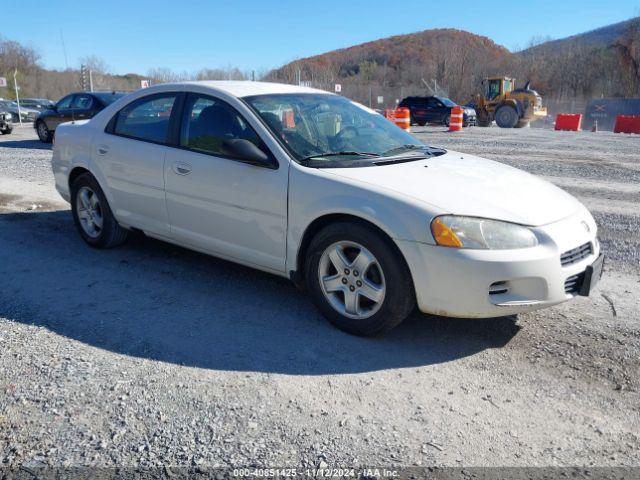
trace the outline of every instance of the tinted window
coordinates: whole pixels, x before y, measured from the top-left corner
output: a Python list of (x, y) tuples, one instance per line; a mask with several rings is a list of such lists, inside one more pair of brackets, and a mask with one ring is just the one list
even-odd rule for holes
[(71, 108), (78, 109), (88, 109), (92, 107), (93, 99), (88, 95), (76, 95), (71, 105)]
[(457, 104), (452, 101), (451, 99), (444, 97), (438, 97), (438, 99), (444, 106), (451, 107), (455, 107)]
[(434, 98), (432, 97), (427, 99), (427, 105), (432, 108), (438, 108), (441, 104)]
[(255, 132), (232, 106), (211, 97), (193, 94), (189, 94), (184, 108), (180, 140), (180, 145), (193, 150), (214, 155), (225, 156), (224, 141), (232, 139), (244, 139), (250, 141), (260, 148), (266, 151), (266, 149)]
[(106, 107), (126, 94), (117, 92), (111, 92), (103, 93), (105, 92), (99, 93), (101, 92), (95, 93), (94, 91), (93, 96), (98, 98)]
[(159, 94), (141, 98), (131, 103), (118, 112), (113, 129), (113, 133), (120, 135), (138, 139), (161, 143), (166, 141), (169, 128), (169, 121), (172, 108), (176, 98), (176, 94), (171, 93), (169, 94)]
[(57, 104), (57, 108), (60, 109), (65, 109), (70, 107), (72, 99), (73, 99), (73, 95), (68, 95), (68, 96), (61, 99)]

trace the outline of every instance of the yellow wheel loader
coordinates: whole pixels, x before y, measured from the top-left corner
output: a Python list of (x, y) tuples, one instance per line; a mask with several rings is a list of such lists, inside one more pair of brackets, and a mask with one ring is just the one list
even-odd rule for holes
[(485, 93), (475, 95), (475, 106), (477, 117), (477, 125), (487, 127), (495, 120), (497, 125), (502, 128), (520, 128), (528, 126), (532, 119), (547, 116), (547, 110), (542, 105), (542, 97), (534, 90), (530, 89), (528, 81), (523, 88), (515, 88), (515, 79), (507, 77), (492, 77), (484, 80)]

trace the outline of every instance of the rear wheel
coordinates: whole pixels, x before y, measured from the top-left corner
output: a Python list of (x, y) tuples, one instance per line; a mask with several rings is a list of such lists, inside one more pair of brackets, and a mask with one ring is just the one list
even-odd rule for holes
[(119, 245), (125, 241), (128, 235), (128, 231), (119, 225), (112, 213), (105, 196), (98, 183), (90, 173), (84, 173), (75, 180), (71, 188), (71, 202), (73, 218), (81, 237), (91, 246), (102, 248), (108, 248)]
[(513, 128), (518, 124), (519, 118), (517, 111), (513, 107), (509, 105), (503, 105), (496, 110), (495, 119), (498, 126), (502, 128)]
[(358, 223), (341, 222), (330, 225), (317, 234), (310, 245), (306, 265), (306, 282), (315, 304), (329, 321), (340, 329), (355, 335), (368, 336), (384, 333), (402, 322), (415, 307), (415, 297), (409, 269), (393, 244), (372, 228)]
[(36, 130), (39, 138), (42, 142), (47, 143), (51, 143), (53, 137), (53, 133), (48, 129), (44, 121), (38, 121), (36, 125)]

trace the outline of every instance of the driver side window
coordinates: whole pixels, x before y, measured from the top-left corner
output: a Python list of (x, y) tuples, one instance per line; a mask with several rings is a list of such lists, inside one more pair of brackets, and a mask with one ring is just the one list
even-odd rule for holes
[(70, 108), (71, 103), (74, 96), (73, 94), (67, 96), (60, 100), (57, 104), (57, 108), (60, 109), (65, 109)]
[(269, 152), (256, 133), (235, 109), (223, 101), (209, 96), (194, 94), (189, 94), (184, 107), (180, 137), (180, 146), (199, 152), (217, 156), (228, 157), (225, 151), (224, 141), (235, 139), (243, 139), (251, 142), (266, 153)]
[(500, 86), (499, 82), (493, 81), (489, 82), (489, 87), (488, 98), (491, 100), (495, 98), (499, 95), (500, 91)]

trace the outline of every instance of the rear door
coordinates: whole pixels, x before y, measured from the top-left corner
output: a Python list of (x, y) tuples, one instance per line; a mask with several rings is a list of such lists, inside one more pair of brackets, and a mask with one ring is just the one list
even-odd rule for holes
[(414, 101), (412, 112), (414, 118), (416, 122), (423, 123), (428, 120), (427, 99), (423, 97), (417, 97)]
[(177, 100), (179, 93), (168, 92), (154, 94), (139, 98), (128, 104), (112, 117), (104, 132), (97, 134), (93, 142), (94, 157), (107, 180), (109, 189), (112, 195), (112, 208), (118, 220), (126, 225), (136, 227), (148, 233), (166, 237), (170, 232), (164, 196), (164, 164), (172, 117), (157, 115), (161, 111), (170, 111)]
[(71, 105), (71, 110), (72, 118), (76, 120), (88, 119), (97, 113), (99, 107), (96, 100), (91, 95), (85, 94), (76, 94)]

